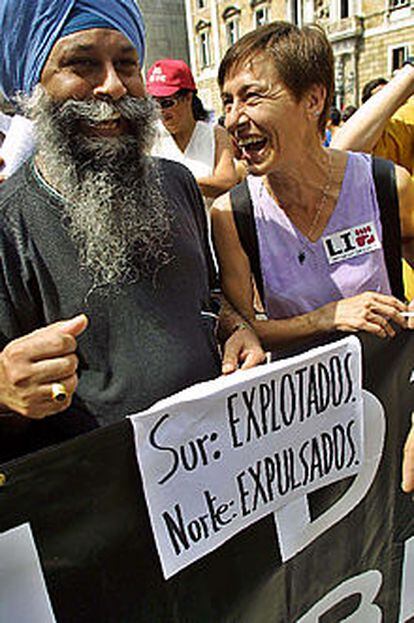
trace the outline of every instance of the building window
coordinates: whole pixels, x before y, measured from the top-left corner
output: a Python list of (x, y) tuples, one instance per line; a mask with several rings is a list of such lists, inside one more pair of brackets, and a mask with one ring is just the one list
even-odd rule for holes
[(317, 20), (322, 20), (327, 19), (329, 18), (330, 8), (329, 3), (327, 3), (323, 0), (315, 0), (314, 6), (315, 16)]
[(199, 33), (199, 44), (200, 64), (201, 68), (208, 67), (211, 63), (210, 39), (209, 31), (205, 30)]
[(349, 0), (340, 0), (340, 17), (341, 19), (348, 18), (349, 16)]
[(292, 0), (290, 5), (291, 19), (292, 23), (296, 25), (300, 25), (301, 9), (301, 4), (300, 0)]
[(224, 22), (225, 27), (226, 41), (228, 47), (232, 46), (239, 38), (240, 34), (239, 30), (241, 9), (236, 5), (227, 6), (222, 14), (222, 18)]
[[(310, 19), (305, 17), (309, 8), (310, 2), (307, 0), (288, 0), (287, 2), (286, 15), (288, 20), (294, 24), (300, 27), (305, 23), (311, 21), (315, 18)], [(319, 17), (323, 17), (321, 14), (320, 6), (327, 6), (323, 4), (323, 0), (321, 0), (320, 5), (316, 1), (312, 5), (312, 14), (314, 17), (319, 14)]]
[(266, 6), (262, 7), (260, 7), (255, 10), (254, 17), (254, 27), (256, 28), (267, 23), (268, 21), (268, 10)]
[(197, 9), (202, 9), (206, 7), (206, 0), (196, 0)]
[(410, 5), (410, 0), (389, 0), (389, 5), (390, 9), (396, 9), (408, 6)]
[(408, 58), (409, 54), (408, 45), (403, 45), (405, 46), (396, 47), (391, 50), (391, 73), (402, 67), (404, 61)]
[(226, 24), (226, 35), (227, 45), (230, 47), (237, 41), (239, 37), (239, 21), (236, 17), (232, 19), (227, 21)]

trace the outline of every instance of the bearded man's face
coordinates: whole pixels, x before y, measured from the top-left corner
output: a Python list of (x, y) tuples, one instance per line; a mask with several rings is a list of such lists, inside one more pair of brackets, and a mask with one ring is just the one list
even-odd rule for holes
[(74, 242), (78, 248), (81, 269), (88, 271), (95, 286), (114, 285), (151, 275), (168, 260), (170, 220), (157, 165), (148, 155), (154, 138), (157, 109), (151, 98), (145, 96), (134, 49), (120, 33), (102, 28), (67, 36), (57, 43), (46, 63), (41, 82), (27, 103), (27, 109), (36, 126), (39, 165), (46, 179), (64, 198), (62, 211)]
[[(116, 30), (97, 28), (77, 32), (62, 38), (55, 43), (42, 71), (40, 83), (54, 101), (64, 101), (70, 99), (83, 100), (109, 98), (115, 102), (126, 95), (139, 98), (145, 96), (145, 91), (137, 51), (125, 36)], [(116, 135), (128, 130), (120, 122), (111, 127), (95, 127), (95, 132), (101, 132), (101, 136)]]

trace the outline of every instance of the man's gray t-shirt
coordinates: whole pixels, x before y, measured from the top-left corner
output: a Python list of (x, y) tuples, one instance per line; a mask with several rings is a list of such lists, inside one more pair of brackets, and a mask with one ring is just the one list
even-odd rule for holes
[(24, 422), (22, 435), (29, 439), (26, 451), (72, 436), (101, 424), (114, 423), (126, 415), (148, 407), (156, 401), (195, 382), (211, 378), (219, 374), (219, 360), (214, 333), (214, 323), (207, 312), (211, 311), (210, 289), (212, 282), (204, 209), (200, 193), (190, 173), (180, 164), (160, 160), (161, 176), (172, 217), (171, 261), (157, 272), (155, 278), (131, 283), (111, 292), (92, 290), (89, 275), (84, 271), (80, 271), (76, 247), (62, 221), (62, 199), (45, 185), (31, 162), (26, 165), (3, 186), (0, 193), (0, 348), (4, 347), (9, 341), (50, 323), (84, 313), (89, 317), (89, 327), (78, 339), (79, 385), (71, 407), (67, 412), (49, 417), (41, 422)]

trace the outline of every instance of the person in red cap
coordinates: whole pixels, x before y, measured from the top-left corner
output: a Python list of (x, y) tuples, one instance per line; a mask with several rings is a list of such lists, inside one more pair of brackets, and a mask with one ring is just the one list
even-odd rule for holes
[(158, 135), (152, 151), (153, 155), (163, 157), (180, 162), (187, 166), (196, 179), (205, 198), (214, 198), (227, 191), (237, 183), (237, 177), (234, 165), (232, 147), (226, 130), (218, 125), (214, 127), (208, 123), (209, 113), (205, 110), (201, 101), (197, 95), (197, 90), (191, 70), (185, 62), (179, 59), (163, 59), (155, 62), (150, 68), (147, 74), (147, 92), (155, 98), (161, 109), (162, 121), (159, 125)]

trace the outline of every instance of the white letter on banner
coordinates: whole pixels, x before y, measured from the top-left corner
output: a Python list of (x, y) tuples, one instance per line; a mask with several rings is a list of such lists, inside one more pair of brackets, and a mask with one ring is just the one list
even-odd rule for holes
[(385, 415), (383, 407), (379, 400), (372, 394), (363, 389), (364, 409), (364, 463), (361, 470), (350, 487), (335, 505), (312, 522), (310, 516), (307, 496), (300, 497), (274, 513), (277, 528), (282, 559), (284, 563), (310, 544), (320, 535), (342, 519), (355, 508), (367, 493), (376, 475), (382, 455), (385, 437)]
[(414, 536), (405, 542), (405, 552), (402, 576), (400, 608), (400, 614), (399, 623), (407, 623), (414, 618)]
[(350, 578), (335, 588), (314, 605), (310, 610), (295, 623), (318, 623), (321, 616), (325, 614), (332, 608), (346, 598), (350, 597), (357, 594), (361, 595), (361, 601), (356, 611), (344, 619), (341, 619), (342, 623), (381, 623), (383, 620), (382, 610), (374, 602), (382, 583), (382, 574), (377, 570), (370, 570), (360, 575)]
[(0, 534), (0, 622), (5, 623), (56, 623), (48, 593), (33, 535), (29, 524), (25, 523)]

